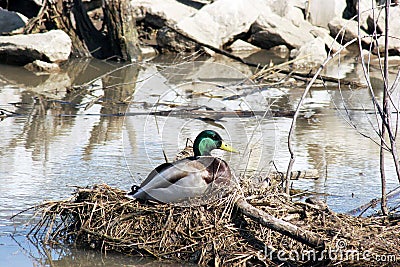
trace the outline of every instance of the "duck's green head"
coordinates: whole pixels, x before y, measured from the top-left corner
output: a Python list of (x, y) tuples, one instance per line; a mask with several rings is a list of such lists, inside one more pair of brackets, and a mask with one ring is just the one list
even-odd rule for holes
[(212, 130), (204, 130), (197, 136), (194, 142), (193, 147), (194, 155), (197, 156), (208, 156), (213, 149), (220, 149), (231, 152), (237, 152), (236, 150), (224, 142), (221, 137), (218, 133)]

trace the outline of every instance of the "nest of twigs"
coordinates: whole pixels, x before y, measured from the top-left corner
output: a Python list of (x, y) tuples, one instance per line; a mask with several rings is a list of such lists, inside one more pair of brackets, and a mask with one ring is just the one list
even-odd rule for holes
[[(381, 218), (358, 218), (332, 212), (324, 205), (290, 202), (276, 189), (257, 190), (248, 188), (247, 202), (273, 216), (284, 220), (316, 234), (324, 240), (325, 246), (317, 251), (298, 241), (284, 235), (245, 216), (235, 202), (243, 192), (235, 191), (224, 197), (206, 204), (194, 206), (182, 206), (170, 204), (142, 203), (125, 197), (126, 192), (106, 185), (97, 185), (90, 188), (79, 188), (69, 200), (43, 203), (38, 209), (41, 214), (41, 220), (35, 225), (30, 234), (35, 236), (44, 242), (54, 244), (58, 243), (99, 250), (103, 252), (113, 251), (131, 255), (141, 255), (152, 256), (159, 259), (190, 262), (204, 265), (283, 266), (312, 266), (321, 265), (350, 266), (393, 265), (396, 259), (389, 255), (400, 255), (400, 227), (397, 219)], [(380, 261), (384, 256), (386, 261)]]

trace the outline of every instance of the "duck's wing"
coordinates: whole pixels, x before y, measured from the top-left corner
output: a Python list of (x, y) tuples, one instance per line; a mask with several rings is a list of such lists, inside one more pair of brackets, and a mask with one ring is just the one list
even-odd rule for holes
[(151, 171), (150, 173), (147, 177), (141, 184), (140, 186), (134, 185), (132, 186), (131, 190), (132, 191), (127, 194), (127, 197), (132, 198), (142, 198), (143, 193), (142, 187), (146, 186), (149, 182), (153, 180), (160, 172), (169, 168), (174, 164), (170, 163), (163, 163)]
[(198, 195), (205, 191), (207, 184), (205, 179), (209, 174), (205, 165), (195, 158), (185, 158), (187, 159), (180, 160), (173, 163), (166, 163), (159, 166), (151, 172), (144, 182), (141, 184), (140, 188), (133, 196), (134, 198), (145, 199), (153, 199), (163, 202), (175, 202), (181, 199)]
[(142, 182), (140, 187), (142, 187), (149, 183), (153, 178), (163, 171), (164, 171), (173, 166), (173, 164), (171, 163), (164, 163), (160, 165), (159, 166), (152, 170), (145, 180)]

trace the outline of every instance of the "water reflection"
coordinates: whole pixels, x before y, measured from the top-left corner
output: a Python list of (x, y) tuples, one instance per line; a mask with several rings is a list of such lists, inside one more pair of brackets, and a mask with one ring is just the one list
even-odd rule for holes
[[(59, 199), (69, 197), (75, 186), (85, 186), (102, 182), (128, 190), (133, 183), (138, 183), (157, 165), (164, 162), (163, 150), (170, 161), (185, 144), (188, 137), (193, 140), (200, 130), (207, 128), (216, 130), (242, 154), (219, 154), (227, 159), (239, 178), (245, 172), (269, 172), (272, 159), (279, 170), (285, 170), (288, 164), (287, 139), (291, 119), (283, 117), (273, 118), (270, 113), (262, 113), (269, 107), (274, 110), (294, 110), (303, 88), (280, 87), (276, 88), (258, 88), (247, 79), (253, 70), (238, 63), (226, 62), (214, 58), (201, 62), (193, 62), (169, 68), (162, 62), (126, 66), (99, 61), (72, 61), (60, 74), (37, 76), (21, 68), (0, 65), (0, 108), (20, 115), (7, 118), (0, 122), (1, 155), (0, 170), (2, 181), (0, 189), (0, 237), (5, 245), (0, 247), (0, 253), (11, 257), (11, 261), (21, 260), (23, 265), (33, 265), (24, 256), (18, 257), (10, 256), (16, 245), (8, 238), (9, 233), (17, 231), (22, 237), (27, 231), (20, 228), (25, 218), (18, 217), (13, 223), (9, 216), (46, 199)], [(347, 211), (380, 195), (378, 148), (372, 141), (361, 136), (359, 132), (366, 134), (377, 140), (374, 130), (379, 122), (375, 118), (369, 92), (365, 89), (333, 88), (314, 88), (307, 98), (297, 125), (293, 141), (297, 157), (294, 170), (318, 169), (322, 178), (315, 181), (298, 180), (294, 183), (294, 187), (326, 194), (326, 199), (330, 207), (337, 211)], [(343, 63), (346, 69), (339, 75), (362, 79), (359, 65), (351, 61)], [(69, 265), (71, 260), (80, 257), (79, 252), (72, 252), (63, 258), (54, 258), (60, 266)], [(388, 187), (392, 188), (399, 183), (394, 175), (393, 167), (388, 160)], [(373, 80), (375, 95), (381, 96), (379, 72)], [(262, 111), (251, 117), (237, 116), (236, 111)], [(171, 110), (178, 112), (157, 116), (155, 112)], [(333, 67), (326, 72), (335, 73), (338, 69)], [(88, 259), (82, 256), (82, 265)], [(129, 116), (120, 116), (127, 111)]]
[(108, 252), (105, 254), (101, 254), (93, 250), (61, 247), (44, 245), (40, 242), (36, 240), (27, 238), (23, 236), (14, 236), (11, 240), (0, 237), (0, 242), (12, 253), (17, 253), (25, 255), (25, 257), (2, 257), (2, 264), (5, 266), (57, 266), (61, 267), (66, 266), (140, 266), (156, 266), (160, 267), (177, 266), (192, 266), (192, 264), (185, 264), (181, 265), (177, 263), (159, 262), (149, 258), (137, 256), (127, 256), (116, 253)]
[[(114, 163), (123, 161), (121, 149), (112, 145), (107, 148), (108, 153), (99, 159), (96, 155), (102, 149), (102, 145), (111, 141), (120, 142), (123, 118), (118, 116), (81, 116), (86, 112), (100, 115), (119, 114), (125, 112), (127, 104), (135, 89), (134, 85), (138, 72), (138, 66), (132, 66), (117, 72), (115, 78), (111, 77), (103, 78), (99, 82), (104, 88), (111, 87), (112, 89), (97, 90), (93, 93), (89, 90), (72, 90), (73, 85), (86, 83), (116, 67), (108, 64), (91, 64), (87, 61), (78, 61), (65, 71), (60, 77), (68, 76), (64, 87), (49, 83), (45, 78), (41, 84), (30, 75), (27, 77), (24, 69), (14, 69), (14, 72), (22, 72), (20, 76), (15, 74), (8, 76), (4, 82), (13, 84), (12, 88), (7, 86), (1, 89), (3, 98), (1, 104), (4, 109), (19, 114), (19, 116), (8, 118), (0, 123), (4, 130), (0, 134), (4, 144), (0, 149), (2, 156), (1, 172), (4, 182), (0, 185), (1, 199), (4, 204), (1, 210), (1, 223), (9, 224), (8, 219), (15, 211), (37, 203), (48, 197), (61, 197), (72, 190), (65, 185), (83, 185), (92, 183), (91, 179), (86, 180), (81, 178), (96, 177), (103, 167), (114, 168), (113, 163), (96, 165), (98, 161), (108, 162), (112, 156)], [(50, 95), (49, 92), (56, 89), (65, 95)], [(98, 99), (91, 108), (86, 108), (93, 99)], [(104, 181), (103, 174), (92, 182)], [(99, 90), (102, 97), (96, 98)], [(89, 160), (94, 156), (94, 160)]]
[[(148, 79), (139, 85), (128, 114), (137, 114), (144, 108), (137, 104), (145, 101), (148, 112), (154, 112), (150, 115), (142, 115), (138, 121), (138, 116), (126, 116), (127, 134), (136, 132), (136, 136), (141, 136), (145, 138), (136, 144), (125, 144), (127, 163), (137, 184), (146, 177), (136, 174), (139, 167), (137, 157), (145, 157), (150, 167), (144, 174), (145, 175), (153, 168), (164, 162), (163, 149), (168, 159), (173, 159), (178, 151), (184, 148), (187, 137), (193, 140), (198, 133), (207, 128), (215, 130), (221, 134), (225, 140), (241, 151), (240, 155), (222, 155), (236, 171), (238, 177), (245, 169), (251, 171), (269, 168), (269, 162), (273, 159), (275, 145), (274, 122), (268, 112), (264, 112), (270, 105), (268, 99), (262, 94), (261, 90), (244, 75), (235, 68), (218, 63), (206, 61), (180, 64), (158, 71), (154, 68), (152, 72), (148, 70)], [(153, 113), (160, 110), (174, 110), (179, 111), (186, 116), (178, 116), (171, 114), (167, 116), (155, 116)], [(239, 117), (234, 111), (259, 111), (260, 115), (253, 117)], [(130, 154), (130, 147), (136, 147), (133, 154)], [(128, 136), (123, 140), (130, 140)]]
[(102, 88), (103, 94), (99, 96), (95, 96), (93, 100), (86, 105), (85, 110), (90, 112), (91, 108), (87, 108), (92, 104), (94, 107), (95, 100), (101, 101), (101, 105), (99, 113), (103, 115), (99, 117), (99, 122), (95, 124), (90, 132), (90, 136), (88, 144), (84, 147), (84, 159), (89, 160), (94, 148), (99, 145), (113, 141), (120, 141), (124, 120), (123, 113), (124, 115), (135, 91), (135, 86), (139, 71), (138, 66), (131, 66), (114, 72), (112, 76), (107, 76), (101, 79)]

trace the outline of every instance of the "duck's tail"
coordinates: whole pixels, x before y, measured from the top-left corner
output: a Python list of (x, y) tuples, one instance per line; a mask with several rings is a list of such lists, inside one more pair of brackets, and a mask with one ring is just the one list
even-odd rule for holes
[(137, 185), (133, 185), (131, 188), (131, 192), (127, 193), (126, 196), (127, 197), (133, 199), (137, 199), (134, 196), (140, 188), (141, 187)]

